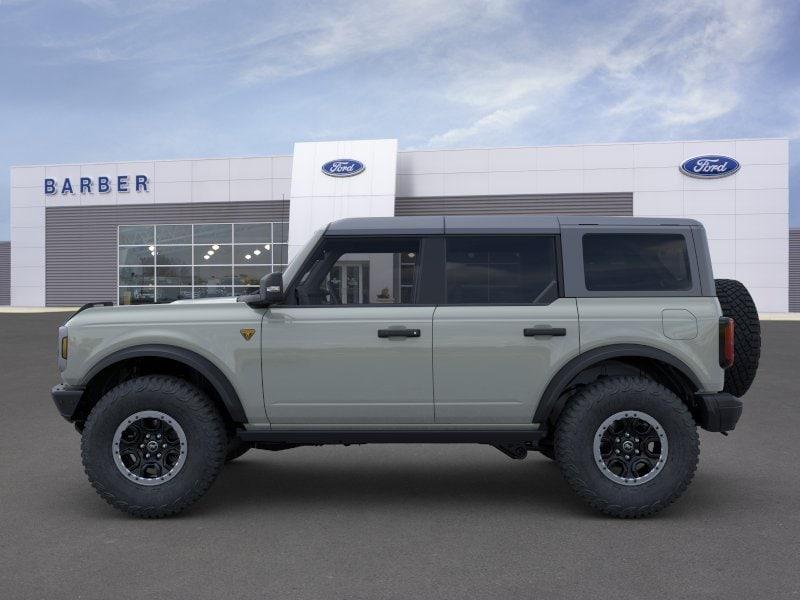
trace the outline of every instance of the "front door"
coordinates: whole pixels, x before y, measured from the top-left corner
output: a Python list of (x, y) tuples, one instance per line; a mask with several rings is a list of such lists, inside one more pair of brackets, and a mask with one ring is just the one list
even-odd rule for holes
[(287, 289), (289, 304), (268, 309), (263, 322), (262, 368), (267, 416), (273, 424), (416, 424), (433, 422), (432, 331), (433, 306), (418, 306), (415, 301), (419, 267), (420, 239), (326, 238), (298, 275), (296, 284)]
[(559, 298), (556, 237), (551, 235), (524, 236), (453, 236), (446, 239), (446, 282), (445, 303), (436, 309), (434, 317), (434, 390), (436, 423), (511, 424), (530, 424), (539, 398), (556, 369), (579, 352), (578, 317), (575, 298)]

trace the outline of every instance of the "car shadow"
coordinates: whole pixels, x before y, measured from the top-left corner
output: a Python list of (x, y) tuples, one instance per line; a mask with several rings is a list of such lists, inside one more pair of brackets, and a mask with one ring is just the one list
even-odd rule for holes
[(247, 507), (268, 507), (273, 508), (325, 505), (331, 507), (359, 506), (380, 509), (415, 503), (420, 505), (443, 504), (467, 507), (489, 504), (495, 507), (505, 506), (516, 510), (533, 507), (539, 512), (582, 514), (593, 513), (574, 494), (562, 478), (554, 462), (533, 454), (523, 461), (500, 460), (473, 464), (465, 460), (410, 461), (407, 457), (399, 461), (386, 460), (361, 462), (349, 460), (340, 463), (329, 459), (322, 463), (312, 460), (281, 461), (281, 452), (261, 457), (249, 455), (225, 467), (209, 493), (192, 513), (238, 510)]

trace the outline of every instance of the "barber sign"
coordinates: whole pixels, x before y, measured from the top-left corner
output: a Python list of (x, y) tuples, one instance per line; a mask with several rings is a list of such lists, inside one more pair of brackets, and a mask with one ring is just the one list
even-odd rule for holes
[(364, 171), (365, 167), (363, 163), (354, 159), (337, 159), (325, 163), (322, 167), (322, 172), (327, 175), (333, 177), (348, 177), (357, 175)]
[(688, 159), (681, 164), (680, 168), (681, 172), (688, 176), (699, 178), (719, 178), (728, 176), (733, 174), (740, 169), (740, 165), (738, 161), (730, 157), (719, 155), (705, 155)]

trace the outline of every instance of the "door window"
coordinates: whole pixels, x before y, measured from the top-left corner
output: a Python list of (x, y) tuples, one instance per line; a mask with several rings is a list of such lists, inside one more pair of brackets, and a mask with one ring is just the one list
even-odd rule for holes
[(446, 296), (448, 304), (548, 304), (558, 297), (556, 241), (554, 236), (459, 236), (446, 239)]
[(299, 278), (294, 290), (295, 300), (299, 305), (345, 305), (414, 304), (419, 266), (419, 240), (414, 238), (390, 239), (355, 238), (347, 239), (328, 238), (312, 258)]

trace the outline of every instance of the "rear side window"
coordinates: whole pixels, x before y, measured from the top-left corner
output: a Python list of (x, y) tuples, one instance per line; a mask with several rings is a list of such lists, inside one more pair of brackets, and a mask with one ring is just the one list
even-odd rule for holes
[(685, 237), (679, 234), (607, 233), (583, 235), (583, 256), (586, 290), (593, 291), (691, 291), (692, 283), (689, 256)]
[(558, 297), (556, 244), (553, 236), (460, 236), (446, 239), (446, 277), (447, 291), (446, 296), (448, 304), (546, 304)]

